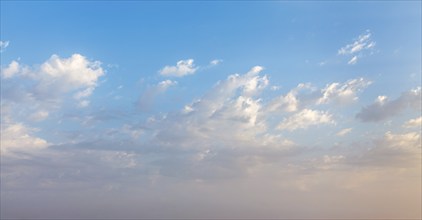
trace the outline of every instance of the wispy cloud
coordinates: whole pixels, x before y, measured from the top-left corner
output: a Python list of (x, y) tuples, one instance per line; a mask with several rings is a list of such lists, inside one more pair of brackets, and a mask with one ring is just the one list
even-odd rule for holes
[(338, 54), (341, 55), (350, 55), (354, 56), (348, 61), (348, 64), (352, 65), (357, 63), (358, 59), (362, 56), (364, 51), (369, 50), (374, 48), (376, 43), (371, 39), (371, 34), (370, 30), (368, 30), (363, 34), (358, 36), (358, 37), (354, 42), (343, 47), (338, 50)]
[(9, 41), (1, 41), (0, 39), (0, 52), (3, 52), (9, 45)]

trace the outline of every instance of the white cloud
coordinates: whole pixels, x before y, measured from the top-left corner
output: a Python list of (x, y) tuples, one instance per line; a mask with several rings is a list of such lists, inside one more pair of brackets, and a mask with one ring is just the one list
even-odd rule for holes
[(383, 142), (388, 146), (395, 149), (402, 150), (406, 152), (413, 153), (419, 153), (419, 157), (420, 156), (421, 142), (421, 136), (419, 132), (411, 132), (407, 133), (397, 134), (390, 132), (386, 132), (384, 138)]
[(30, 152), (32, 151), (46, 148), (50, 144), (46, 140), (37, 137), (32, 134), (36, 131), (36, 129), (28, 127), (21, 123), (10, 123), (2, 121), (1, 132), (1, 155), (8, 154), (12, 154), (15, 152)]
[(418, 88), (402, 93), (401, 96), (396, 99), (390, 101), (386, 96), (379, 96), (374, 103), (368, 106), (362, 108), (360, 112), (355, 117), (364, 122), (376, 122), (381, 121), (396, 115), (407, 108), (411, 108), (420, 111), (421, 109), (421, 89), (419, 86)]
[(325, 88), (321, 90), (322, 97), (318, 99), (317, 103), (322, 104), (326, 103), (333, 102), (340, 104), (347, 104), (358, 100), (357, 93), (361, 91), (372, 83), (371, 81), (368, 81), (362, 78), (355, 79), (349, 80), (344, 83), (334, 83), (328, 84)]
[(345, 136), (345, 135), (350, 133), (352, 130), (352, 128), (346, 128), (344, 129), (343, 129), (336, 133), (337, 136)]
[(218, 65), (224, 61), (220, 59), (216, 59), (209, 62), (211, 63), (208, 65), (213, 66), (214, 66)]
[(9, 41), (0, 41), (0, 52), (3, 52), (9, 45)]
[(360, 51), (372, 48), (375, 46), (375, 42), (371, 40), (371, 34), (369, 30), (367, 30), (365, 34), (359, 35), (359, 37), (352, 43), (345, 46), (340, 49), (339, 48), (338, 54), (341, 55), (354, 54), (360, 52)]
[(280, 110), (287, 112), (294, 112), (310, 106), (322, 104), (327, 104), (332, 103), (340, 105), (350, 104), (358, 100), (358, 94), (373, 82), (371, 82), (362, 78), (358, 78), (349, 80), (343, 83), (334, 82), (334, 83), (327, 84), (325, 88), (319, 90), (315, 87), (309, 83), (300, 83), (297, 87), (292, 89), (285, 95), (280, 96), (272, 100), (267, 107), (268, 111), (272, 112)]
[(348, 62), (348, 64), (352, 65), (357, 63), (358, 57), (357, 56), (353, 56)]
[(298, 129), (305, 129), (309, 127), (310, 126), (322, 124), (333, 124), (334, 120), (332, 119), (332, 115), (327, 112), (315, 110), (307, 109), (305, 109), (283, 120), (277, 127), (278, 129), (283, 130), (288, 130), (292, 131)]
[(341, 55), (353, 55), (353, 56), (348, 62), (349, 66), (357, 63), (358, 59), (364, 55), (364, 51), (369, 50), (375, 47), (375, 42), (371, 40), (371, 33), (368, 29), (365, 34), (360, 35), (354, 42), (343, 47), (338, 50), (338, 54)]
[(79, 54), (74, 54), (68, 58), (61, 58), (57, 55), (53, 55), (46, 61), (40, 65), (35, 65), (32, 67), (20, 64), (16, 61), (12, 61), (7, 68), (2, 69), (3, 84), (2, 91), (2, 97), (5, 104), (9, 105), (13, 104), (16, 108), (24, 109), (33, 119), (38, 118), (37, 113), (44, 111), (49, 112), (56, 110), (67, 100), (68, 94), (73, 94), (77, 106), (83, 107), (90, 103), (87, 99), (93, 92), (98, 83), (99, 78), (105, 74), (99, 61), (91, 61)]
[(18, 62), (16, 61), (12, 61), (8, 66), (7, 68), (2, 69), (1, 74), (4, 79), (11, 78), (15, 76), (15, 75), (19, 73), (21, 68)]
[(159, 73), (164, 76), (170, 76), (181, 77), (187, 75), (194, 74), (197, 70), (198, 69), (194, 64), (194, 60), (192, 59), (189, 59), (185, 60), (181, 60), (177, 62), (176, 66), (165, 66), (163, 69), (159, 70)]
[(421, 127), (422, 125), (422, 116), (414, 119), (411, 119), (404, 123), (403, 127), (408, 128), (417, 127)]

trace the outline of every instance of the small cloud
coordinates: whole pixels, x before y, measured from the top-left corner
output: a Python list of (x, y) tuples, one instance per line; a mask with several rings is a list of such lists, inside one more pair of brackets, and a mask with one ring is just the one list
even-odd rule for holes
[(357, 63), (357, 62), (358, 57), (357, 56), (353, 56), (348, 62), (349, 65), (352, 65)]
[(343, 129), (336, 133), (337, 136), (344, 136), (352, 131), (352, 128), (346, 128), (344, 129)]
[(159, 73), (164, 76), (169, 76), (182, 77), (186, 75), (194, 74), (198, 69), (198, 67), (195, 67), (193, 59), (188, 59), (186, 60), (181, 60), (177, 62), (176, 66), (165, 66), (163, 69), (159, 70)]
[(0, 52), (3, 52), (9, 45), (9, 41), (0, 41)]
[(224, 61), (220, 59), (216, 59), (209, 62), (211, 63), (208, 65), (213, 66), (214, 66), (219, 64), (223, 62)]
[(422, 116), (414, 119), (411, 119), (408, 121), (404, 123), (403, 127), (407, 128), (420, 127), (422, 126)]

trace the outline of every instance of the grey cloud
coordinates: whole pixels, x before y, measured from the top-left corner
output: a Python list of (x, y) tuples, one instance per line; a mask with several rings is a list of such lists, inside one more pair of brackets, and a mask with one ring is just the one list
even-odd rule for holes
[(411, 108), (420, 111), (421, 109), (421, 87), (407, 92), (402, 93), (397, 99), (389, 100), (386, 97), (380, 96), (377, 101), (370, 105), (362, 108), (360, 112), (356, 114), (356, 118), (364, 122), (376, 122), (384, 120), (392, 117), (398, 114), (406, 109)]

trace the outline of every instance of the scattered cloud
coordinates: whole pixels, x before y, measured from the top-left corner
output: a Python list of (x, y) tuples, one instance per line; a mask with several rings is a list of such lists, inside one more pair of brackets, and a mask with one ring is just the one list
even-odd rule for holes
[(347, 128), (343, 129), (336, 133), (336, 135), (341, 137), (347, 135), (345, 134), (349, 134), (352, 130), (352, 128)]
[(328, 84), (323, 89), (319, 89), (310, 83), (300, 83), (297, 87), (290, 90), (287, 94), (279, 96), (271, 101), (268, 106), (268, 111), (277, 111), (281, 110), (287, 112), (295, 112), (310, 106), (333, 103), (341, 106), (346, 104), (350, 104), (358, 100), (358, 94), (371, 84), (372, 82), (362, 78), (358, 78), (349, 80), (343, 83), (336, 82)]
[(360, 51), (372, 48), (375, 46), (375, 42), (371, 40), (371, 34), (369, 30), (367, 30), (365, 34), (359, 35), (359, 37), (352, 43), (345, 46), (340, 49), (339, 48), (338, 54), (341, 55), (354, 54), (360, 52)]
[(394, 116), (398, 114), (402, 111), (408, 108), (414, 109), (420, 111), (421, 109), (421, 89), (419, 86), (418, 88), (402, 93), (401, 96), (396, 99), (390, 101), (386, 96), (379, 96), (374, 103), (368, 106), (362, 108), (360, 112), (356, 116), (356, 118), (364, 122), (376, 122), (381, 121)]
[(220, 59), (216, 59), (209, 62), (211, 63), (208, 65), (213, 66), (214, 66), (218, 65), (224, 61)]
[(357, 63), (358, 57), (357, 56), (353, 56), (348, 62), (348, 64), (351, 64), (352, 65)]
[(417, 118), (411, 119), (407, 121), (403, 124), (403, 127), (408, 128), (419, 127), (419, 129), (422, 125), (422, 116)]
[(283, 130), (287, 130), (292, 131), (298, 129), (305, 129), (309, 127), (310, 126), (322, 124), (333, 124), (335, 123), (333, 119), (332, 120), (332, 115), (327, 112), (315, 110), (307, 109), (305, 109), (285, 119), (277, 126), (278, 129)]
[(321, 90), (322, 95), (317, 101), (318, 104), (323, 104), (327, 103), (332, 102), (340, 104), (349, 104), (353, 102), (358, 100), (357, 94), (370, 85), (373, 82), (361, 78), (349, 80), (344, 83), (336, 83), (328, 84), (325, 88)]
[(9, 41), (0, 41), (0, 52), (3, 52), (9, 45)]
[(354, 56), (348, 61), (348, 64), (352, 65), (357, 63), (358, 59), (359, 58), (363, 56), (363, 52), (374, 48), (376, 43), (371, 39), (371, 34), (370, 30), (367, 30), (366, 33), (359, 35), (357, 39), (354, 42), (343, 47), (338, 50), (338, 55), (350, 55)]
[(178, 77), (182, 77), (186, 75), (194, 74), (198, 69), (199, 68), (195, 66), (194, 61), (193, 59), (188, 59), (186, 60), (181, 60), (177, 62), (176, 66), (165, 66), (163, 69), (159, 70), (159, 73), (164, 76), (171, 76)]

